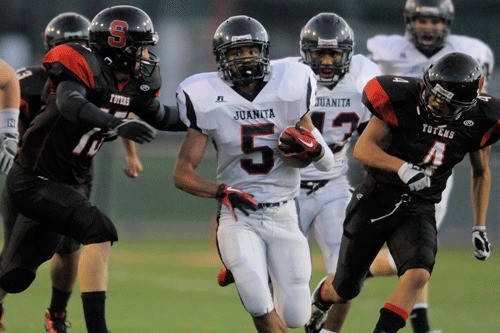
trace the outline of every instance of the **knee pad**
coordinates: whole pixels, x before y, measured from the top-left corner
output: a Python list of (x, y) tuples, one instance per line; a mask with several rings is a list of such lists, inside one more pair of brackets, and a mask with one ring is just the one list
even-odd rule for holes
[(334, 288), (336, 292), (339, 296), (345, 300), (350, 300), (358, 296), (363, 286), (363, 282), (357, 282), (353, 279), (347, 278), (342, 279), (337, 277), (338, 273), (334, 278), (333, 283)]
[(58, 234), (47, 229), (32, 221), (27, 220), (25, 221), (18, 221), (14, 227), (12, 237), (3, 252), (0, 265), (0, 287), (8, 293), (18, 293), (27, 289), (35, 279), (37, 269), (41, 264), (50, 259), (53, 255), (61, 238)]

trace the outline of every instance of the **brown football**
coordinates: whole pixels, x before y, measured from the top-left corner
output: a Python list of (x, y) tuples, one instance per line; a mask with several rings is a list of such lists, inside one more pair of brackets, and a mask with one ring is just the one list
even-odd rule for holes
[[(280, 157), (284, 162), (286, 164), (291, 167), (298, 168), (303, 168), (307, 166), (312, 162), (312, 158), (310, 157), (300, 157), (296, 155), (287, 156), (283, 151), (282, 148), (287, 146), (279, 141), (278, 148), (278, 153)], [(280, 138), (286, 137), (287, 139), (294, 140), (294, 138), (288, 134), (283, 131), (280, 135)]]

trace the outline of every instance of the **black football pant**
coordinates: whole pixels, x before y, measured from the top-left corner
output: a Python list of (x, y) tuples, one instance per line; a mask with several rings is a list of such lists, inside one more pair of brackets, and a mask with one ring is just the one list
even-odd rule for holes
[(402, 193), (397, 188), (383, 187), (368, 175), (363, 183), (356, 189), (346, 210), (346, 215), (337, 268), (333, 283), (335, 289), (338, 295), (346, 300), (355, 298), (360, 292), (367, 273), (372, 262), (382, 247), (386, 243), (395, 261), (399, 277), (408, 269), (422, 268), (432, 272), (437, 251), (437, 233), (435, 223), (435, 211), (433, 203), (411, 196), (411, 193)]
[(37, 268), (44, 262), (50, 259), (55, 252), (61, 240), (61, 234), (70, 238), (84, 245), (109, 241), (113, 242), (118, 240), (116, 229), (110, 219), (88, 200), (89, 186), (71, 185), (56, 181), (52, 181), (34, 174), (15, 163), (7, 177), (6, 186), (14, 207), (20, 214), (15, 222), (9, 242), (4, 249), (0, 263), (0, 287), (10, 293), (16, 293), (24, 291), (34, 280)]

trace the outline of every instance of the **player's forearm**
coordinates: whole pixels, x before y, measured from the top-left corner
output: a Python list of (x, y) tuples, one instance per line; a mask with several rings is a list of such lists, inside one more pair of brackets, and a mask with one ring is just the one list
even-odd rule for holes
[(0, 109), (5, 109), (10, 108), (19, 109), (20, 103), (20, 85), (14, 70), (4, 62), (0, 60)]
[(174, 181), (174, 185), (179, 189), (191, 194), (201, 197), (208, 198), (215, 198), (217, 191), (217, 184), (204, 178), (199, 174), (191, 167), (183, 163), (178, 160), (174, 169), (174, 173), (173, 177)]
[(178, 108), (176, 106), (172, 106), (162, 105), (156, 98), (143, 110), (139, 110), (137, 114), (140, 118), (147, 122), (159, 130), (175, 132), (180, 131), (186, 131), (187, 127), (184, 125), (180, 119)]
[(362, 141), (358, 141), (354, 149), (353, 153), (353, 157), (359, 161), (366, 166), (374, 168), (380, 169), (391, 172), (397, 172), (401, 166), (405, 161), (402, 160), (394, 156), (388, 154), (378, 145), (374, 143), (370, 142)]
[(489, 168), (488, 168), (479, 174), (475, 174), (474, 171), (471, 171), (471, 195), (473, 211), (474, 219), (474, 226), (485, 226), (489, 200), (491, 184), (491, 173)]

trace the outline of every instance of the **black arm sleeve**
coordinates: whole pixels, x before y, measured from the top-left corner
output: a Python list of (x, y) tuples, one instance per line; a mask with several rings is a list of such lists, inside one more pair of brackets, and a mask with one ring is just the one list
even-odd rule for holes
[(121, 123), (120, 119), (116, 118), (100, 109), (92, 103), (86, 99), (86, 89), (84, 85), (75, 81), (63, 81), (58, 86), (56, 90), (56, 104), (60, 112), (64, 117), (72, 122), (77, 123), (83, 122), (89, 125), (106, 129), (118, 124)]
[(170, 106), (162, 105), (156, 97), (148, 106), (139, 113), (136, 113), (139, 117), (154, 127), (159, 130), (175, 132), (180, 131), (187, 131), (187, 127), (185, 125), (180, 119), (178, 108), (175, 106)]

